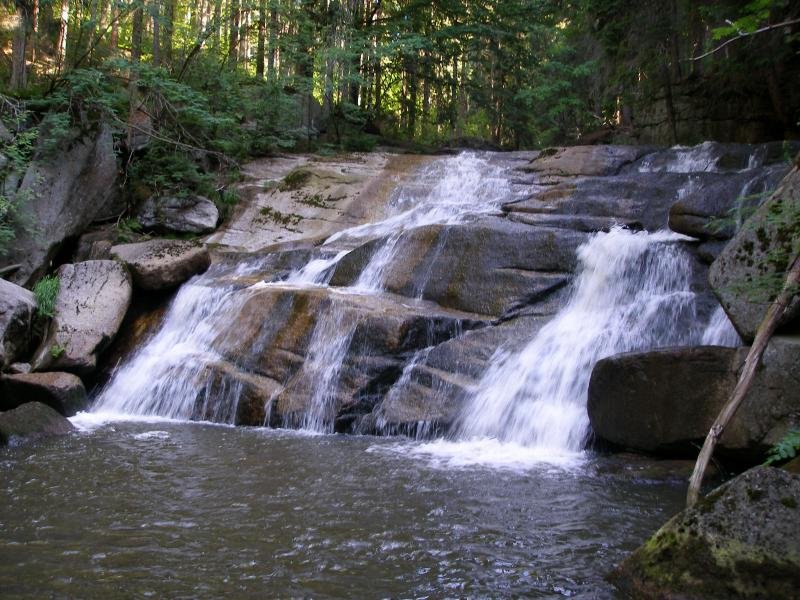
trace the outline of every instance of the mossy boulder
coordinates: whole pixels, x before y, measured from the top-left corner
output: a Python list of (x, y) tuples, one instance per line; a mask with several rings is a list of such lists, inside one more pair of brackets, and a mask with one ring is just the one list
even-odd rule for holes
[(714, 490), (693, 507), (683, 511), (670, 520), (643, 545), (619, 565), (610, 578), (621, 589), (634, 598), (692, 599), (763, 598), (796, 598), (800, 588), (800, 477), (776, 468), (760, 466), (750, 470)]
[[(789, 261), (800, 249), (800, 167), (795, 166), (781, 182), (774, 194), (745, 222), (740, 230), (710, 267), (709, 281), (729, 317), (743, 340), (751, 342), (771, 302), (781, 289)], [(796, 322), (800, 313), (800, 302), (796, 299), (786, 312), (780, 326), (787, 327)]]

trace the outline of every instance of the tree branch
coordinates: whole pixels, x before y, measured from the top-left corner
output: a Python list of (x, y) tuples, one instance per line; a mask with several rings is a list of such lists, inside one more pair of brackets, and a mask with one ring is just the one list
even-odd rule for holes
[(751, 32), (740, 32), (737, 36), (726, 41), (704, 54), (686, 59), (683, 61), (697, 61), (709, 56), (721, 50), (731, 43), (746, 37), (766, 32), (783, 27), (795, 24), (800, 23), (800, 18), (792, 19), (776, 24), (763, 27)]
[(796, 292), (796, 287), (800, 281), (800, 254), (794, 260), (789, 270), (781, 292), (769, 308), (759, 327), (736, 386), (731, 396), (716, 419), (709, 432), (699, 455), (692, 474), (687, 495), (687, 506), (691, 507), (697, 501), (704, 474), (717, 442), (749, 391), (759, 363), (770, 339), (780, 319)]

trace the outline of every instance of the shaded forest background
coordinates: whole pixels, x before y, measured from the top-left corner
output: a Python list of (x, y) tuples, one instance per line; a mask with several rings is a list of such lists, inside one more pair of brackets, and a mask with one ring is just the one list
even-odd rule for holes
[(709, 140), (754, 142), (797, 137), (800, 118), (800, 4), (787, 0), (689, 2), (684, 0), (504, 0), (500, 2), (441, 0), (6, 0), (0, 10), (0, 112), (5, 138), (3, 170), (21, 170), (34, 153), (53, 153), (80, 134), (103, 123), (112, 126), (131, 199), (185, 190), (209, 194), (221, 189), (213, 174), (249, 157), (290, 150), (369, 150), (381, 143), (423, 149), (453, 146), (527, 148), (558, 144), (617, 142), (673, 144)]

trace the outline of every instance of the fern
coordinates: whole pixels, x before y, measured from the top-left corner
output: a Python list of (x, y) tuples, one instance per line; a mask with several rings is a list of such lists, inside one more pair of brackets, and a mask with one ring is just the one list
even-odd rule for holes
[(791, 430), (769, 450), (766, 460), (764, 464), (768, 465), (787, 460), (795, 457), (800, 449), (800, 428)]

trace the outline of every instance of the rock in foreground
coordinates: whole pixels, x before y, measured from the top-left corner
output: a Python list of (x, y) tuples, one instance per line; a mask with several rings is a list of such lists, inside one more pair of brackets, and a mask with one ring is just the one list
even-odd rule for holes
[(610, 577), (616, 585), (635, 598), (691, 599), (764, 598), (797, 598), (800, 588), (800, 476), (772, 467), (756, 467), (720, 487), (698, 502), (696, 506), (679, 513), (621, 564)]
[(0, 369), (14, 362), (17, 358), (21, 358), (31, 344), (33, 319), (36, 309), (36, 301), (32, 292), (0, 278)]
[(98, 354), (107, 347), (118, 331), (130, 303), (132, 292), (130, 277), (124, 266), (114, 261), (86, 261), (79, 263), (63, 265), (58, 271), (60, 286), (55, 305), (55, 315), (49, 327), (49, 333), (39, 349), (33, 362), (35, 370), (66, 370), (81, 373), (90, 372), (95, 368)]
[(0, 446), (13, 445), (45, 437), (68, 434), (75, 429), (71, 423), (54, 409), (44, 404), (37, 402), (29, 402), (13, 410), (0, 413)]
[[(650, 352), (620, 354), (599, 361), (593, 370), (588, 393), (588, 413), (595, 435), (618, 446), (634, 450), (679, 457), (694, 457), (714, 420), (731, 394), (746, 356), (747, 348), (699, 347), (662, 349)], [(775, 336), (768, 346), (750, 392), (718, 444), (720, 453), (754, 464), (763, 460), (764, 452), (791, 428), (800, 426), (797, 408), (800, 404), (800, 384), (797, 379), (797, 365), (800, 360), (800, 336)]]
[(71, 416), (86, 408), (88, 400), (85, 388), (80, 378), (70, 373), (57, 372), (18, 374), (0, 377), (0, 410), (9, 410), (29, 402), (39, 402), (49, 406), (65, 416)]
[(137, 243), (117, 245), (111, 248), (111, 254), (126, 264), (131, 272), (135, 286), (143, 289), (152, 290), (168, 289), (180, 285), (194, 275), (205, 271), (210, 264), (210, 255), (205, 247), (192, 242), (164, 239), (156, 239)]

